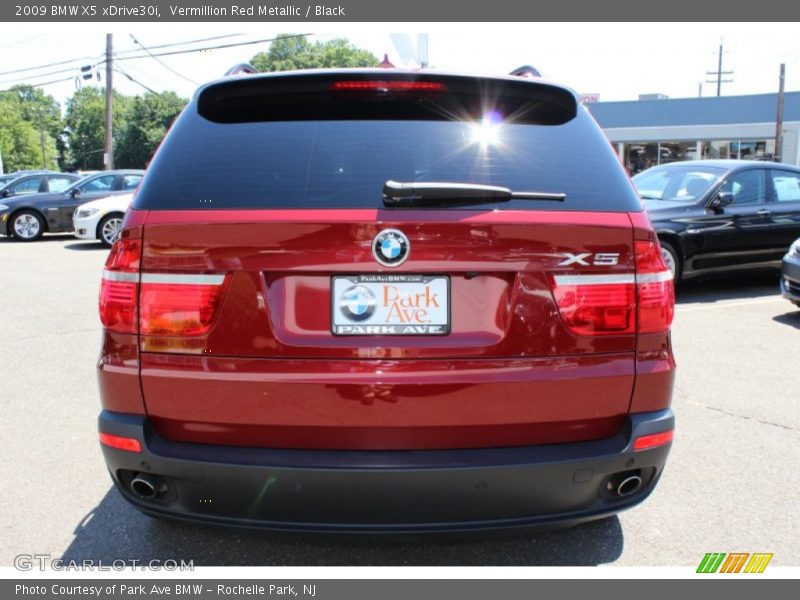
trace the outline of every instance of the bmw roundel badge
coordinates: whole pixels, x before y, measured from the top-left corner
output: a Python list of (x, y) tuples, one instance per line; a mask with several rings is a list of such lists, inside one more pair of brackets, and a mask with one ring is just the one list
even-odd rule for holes
[(385, 229), (378, 233), (373, 240), (372, 245), (372, 250), (376, 260), (381, 264), (385, 266), (394, 267), (403, 263), (408, 257), (410, 249), (410, 243), (405, 234), (398, 230), (394, 229)]
[(343, 291), (339, 299), (339, 309), (344, 316), (349, 320), (356, 322), (363, 322), (370, 318), (374, 313), (376, 309), (377, 301), (375, 296), (371, 290), (366, 287), (359, 285), (353, 285)]

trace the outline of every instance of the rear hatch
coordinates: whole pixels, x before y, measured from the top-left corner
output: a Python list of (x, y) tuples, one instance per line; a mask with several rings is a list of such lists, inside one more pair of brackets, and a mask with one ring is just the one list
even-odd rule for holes
[(636, 326), (636, 245), (629, 212), (642, 210), (636, 196), (603, 134), (567, 90), (540, 82), (388, 72), (329, 72), (249, 78), (212, 84), (200, 90), (167, 137), (145, 177), (128, 221), (142, 224), (139, 325), (142, 387), (148, 414), (160, 436), (189, 442), (295, 448), (406, 449), (506, 446), (578, 441), (611, 436), (619, 429), (628, 410), (635, 377)]

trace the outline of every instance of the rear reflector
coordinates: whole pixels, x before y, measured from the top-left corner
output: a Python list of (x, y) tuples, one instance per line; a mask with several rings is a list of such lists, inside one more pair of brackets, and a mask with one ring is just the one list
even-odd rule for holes
[(674, 430), (667, 431), (638, 437), (634, 442), (634, 446), (633, 447), (635, 451), (640, 451), (656, 447), (665, 445), (673, 441), (674, 434)]
[(651, 241), (635, 241), (636, 274), (583, 274), (555, 275), (551, 277), (551, 286), (562, 320), (569, 329), (579, 335), (621, 335), (637, 333), (656, 333), (668, 331), (674, 315), (674, 289), (671, 274), (666, 265), (657, 242)]
[(142, 451), (141, 444), (138, 439), (119, 436), (101, 432), (99, 435), (100, 443), (106, 446), (130, 452), (139, 453)]
[(387, 81), (353, 80), (336, 81), (329, 87), (333, 91), (375, 91), (440, 92), (446, 91), (447, 87), (440, 82), (399, 80)]

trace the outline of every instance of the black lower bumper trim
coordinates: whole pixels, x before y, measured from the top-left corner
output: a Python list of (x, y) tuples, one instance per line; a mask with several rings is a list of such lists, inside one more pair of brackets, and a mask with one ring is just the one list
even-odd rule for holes
[[(639, 452), (632, 451), (633, 440), (640, 436), (674, 428), (672, 410), (631, 415), (626, 426), (613, 438), (591, 442), (525, 447), (459, 450), (401, 451), (313, 451), (223, 447), (172, 442), (155, 436), (144, 417), (103, 411), (98, 422), (101, 432), (139, 439), (143, 452), (133, 453), (102, 446), (112, 478), (125, 499), (150, 514), (211, 523), (292, 531), (389, 532), (460, 531), (577, 524), (610, 515), (638, 504), (652, 492), (664, 467), (670, 445)], [(137, 473), (146, 473), (157, 478), (159, 493), (153, 498), (143, 499), (130, 490), (130, 482)], [(619, 497), (611, 489), (622, 473), (641, 476), (642, 486), (629, 496)]]

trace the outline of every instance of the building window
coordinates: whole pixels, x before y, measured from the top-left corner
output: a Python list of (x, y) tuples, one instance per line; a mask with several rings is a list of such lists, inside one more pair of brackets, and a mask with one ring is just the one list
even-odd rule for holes
[(774, 140), (729, 140), (727, 141), (704, 141), (702, 144), (702, 159), (735, 159), (758, 160), (774, 160), (775, 148)]

